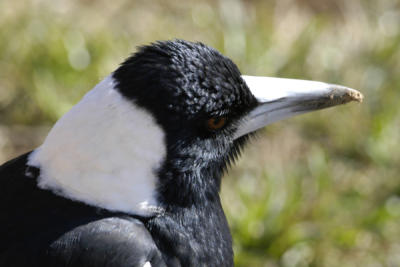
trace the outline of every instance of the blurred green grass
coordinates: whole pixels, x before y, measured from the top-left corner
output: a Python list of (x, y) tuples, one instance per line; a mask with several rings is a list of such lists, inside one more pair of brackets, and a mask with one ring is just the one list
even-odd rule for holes
[(234, 61), (245, 74), (311, 79), (341, 84), (358, 89), (364, 93), (365, 101), (361, 105), (353, 104), (299, 117), (271, 125), (246, 149), (238, 163), (224, 179), (222, 193), (223, 202), (231, 226), (235, 244), (235, 261), (237, 266), (400, 266), (400, 146), (398, 141), (400, 136), (400, 49), (400, 0), (337, 0), (292, 0), (146, 1), (34, 0), (0, 1), (0, 162), (5, 161), (40, 144), (51, 125), (103, 77), (109, 73), (139, 45), (158, 40), (177, 38), (203, 42), (216, 48)]

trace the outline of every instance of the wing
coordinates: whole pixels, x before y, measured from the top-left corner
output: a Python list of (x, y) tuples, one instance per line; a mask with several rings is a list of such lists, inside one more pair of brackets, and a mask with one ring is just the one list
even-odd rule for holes
[[(75, 267), (79, 266), (92, 267), (161, 267), (166, 266), (161, 254), (148, 231), (139, 220), (128, 217), (110, 217), (79, 226), (61, 236), (46, 246), (40, 237), (28, 240), (13, 247), (0, 254), (0, 266), (28, 267), (29, 266), (52, 267)], [(48, 236), (44, 235), (42, 239), (46, 240)]]
[(26, 163), (29, 153), (6, 163), (0, 167), (0, 266), (27, 267), (37, 266), (44, 267), (74, 267), (78, 266), (93, 267), (108, 266), (106, 267), (166, 266), (160, 252), (148, 231), (140, 220), (127, 216), (116, 216), (108, 212), (60, 197), (51, 192), (38, 188), (36, 179), (40, 170), (28, 167)]
[(118, 217), (104, 219), (78, 227), (64, 235), (52, 243), (41, 266), (75, 266), (98, 267), (141, 266), (166, 266), (162, 258), (162, 255), (155, 244), (150, 234), (141, 222), (135, 219), (128, 217), (123, 218)]

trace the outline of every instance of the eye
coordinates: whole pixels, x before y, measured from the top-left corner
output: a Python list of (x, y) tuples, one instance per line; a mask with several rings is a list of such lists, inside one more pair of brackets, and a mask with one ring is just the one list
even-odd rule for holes
[(207, 128), (212, 131), (215, 131), (220, 129), (225, 125), (227, 120), (226, 119), (225, 117), (214, 117), (207, 120)]

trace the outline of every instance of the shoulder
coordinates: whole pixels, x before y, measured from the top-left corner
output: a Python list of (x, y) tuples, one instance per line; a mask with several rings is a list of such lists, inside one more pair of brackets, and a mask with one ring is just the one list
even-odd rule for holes
[(14, 243), (5, 250), (0, 253), (0, 266), (29, 267), (120, 267), (162, 267), (166, 266), (162, 254), (154, 242), (151, 235), (141, 221), (127, 216), (122, 217), (111, 217), (94, 220), (88, 219), (86, 223), (82, 223), (77, 222), (76, 226), (58, 226), (36, 235), (32, 235), (23, 242)]
[(0, 166), (0, 183), (1, 185), (0, 190), (1, 194), (0, 198), (11, 197), (17, 197), (14, 195), (18, 190), (19, 195), (25, 190), (31, 190), (36, 188), (36, 179), (40, 172), (38, 168), (32, 167), (28, 165), (28, 157), (33, 152), (28, 152), (6, 162)]
[(70, 231), (65, 233), (51, 244), (45, 256), (46, 260), (46, 266), (97, 266), (141, 266), (165, 266), (161, 253), (154, 242), (150, 234), (141, 221), (130, 217), (111, 217), (92, 222), (77, 227)]
[(6, 162), (1, 165), (0, 166), (0, 174), (2, 178), (6, 176), (11, 176), (20, 175), (21, 173), (26, 171), (28, 157), (31, 153), (32, 152), (28, 152)]

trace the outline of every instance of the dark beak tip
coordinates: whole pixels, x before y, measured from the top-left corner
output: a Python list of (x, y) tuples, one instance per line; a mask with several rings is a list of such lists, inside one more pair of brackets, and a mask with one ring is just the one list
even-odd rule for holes
[(330, 99), (338, 104), (343, 104), (354, 101), (359, 103), (363, 102), (364, 97), (362, 93), (354, 89), (349, 88), (340, 86), (337, 86), (329, 96)]

